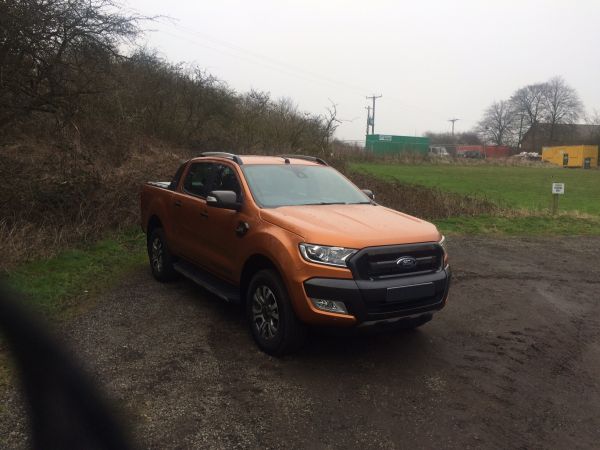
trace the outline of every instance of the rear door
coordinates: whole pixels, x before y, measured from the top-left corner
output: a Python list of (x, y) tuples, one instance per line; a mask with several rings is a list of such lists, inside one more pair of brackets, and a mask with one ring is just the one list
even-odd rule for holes
[(165, 230), (170, 249), (175, 255), (181, 255), (182, 242), (180, 230), (180, 219), (178, 216), (181, 211), (180, 206), (183, 195), (178, 191), (178, 187), (181, 180), (188, 165), (186, 161), (179, 167), (168, 188), (168, 191), (164, 189), (161, 193), (165, 198), (166, 209), (168, 217), (164, 225), (166, 225)]
[(206, 266), (207, 225), (208, 215), (206, 201), (206, 196), (209, 191), (209, 186), (214, 173), (215, 163), (207, 162), (192, 162), (184, 176), (181, 190), (181, 194), (176, 196), (174, 203), (174, 217), (178, 224), (177, 229), (179, 234), (177, 241), (181, 244), (178, 253), (187, 259), (201, 266)]

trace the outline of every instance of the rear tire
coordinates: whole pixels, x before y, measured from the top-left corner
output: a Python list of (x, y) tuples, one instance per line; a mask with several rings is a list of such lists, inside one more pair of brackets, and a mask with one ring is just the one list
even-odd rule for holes
[(305, 340), (306, 332), (305, 325), (298, 320), (294, 312), (288, 295), (280, 276), (273, 270), (263, 270), (256, 273), (250, 282), (246, 296), (246, 313), (252, 336), (261, 350), (268, 354), (275, 356), (282, 356), (293, 352), (299, 349)]
[(163, 282), (171, 281), (177, 278), (177, 273), (173, 267), (174, 258), (169, 249), (163, 229), (159, 228), (155, 228), (150, 234), (147, 243), (148, 255), (152, 273), (156, 280)]

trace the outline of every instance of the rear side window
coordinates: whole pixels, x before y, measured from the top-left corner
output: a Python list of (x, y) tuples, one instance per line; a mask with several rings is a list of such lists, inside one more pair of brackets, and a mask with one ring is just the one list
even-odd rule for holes
[(171, 190), (176, 190), (180, 180), (187, 165), (187, 161), (180, 165), (180, 166), (177, 170), (173, 178), (170, 183), (169, 188)]
[(195, 163), (191, 165), (184, 181), (184, 190), (189, 193), (197, 196), (204, 197), (207, 195), (209, 186), (210, 178), (216, 164), (208, 163)]

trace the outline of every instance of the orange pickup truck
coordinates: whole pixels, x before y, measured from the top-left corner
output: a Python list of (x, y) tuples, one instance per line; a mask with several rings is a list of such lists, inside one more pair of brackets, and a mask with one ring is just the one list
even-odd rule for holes
[(292, 351), (301, 345), (307, 325), (352, 327), (397, 322), (404, 327), (417, 327), (431, 320), (433, 312), (445, 307), (451, 277), (444, 238), (432, 224), (377, 204), (371, 191), (361, 190), (321, 159), (297, 155), (283, 156), (240, 156), (228, 153), (210, 152), (182, 163), (171, 182), (149, 182), (143, 186), (141, 194), (141, 225), (147, 236), (147, 245), (152, 273), (158, 281), (169, 281), (182, 274), (221, 298), (244, 305), (251, 332), (258, 346), (268, 354), (281, 355)]

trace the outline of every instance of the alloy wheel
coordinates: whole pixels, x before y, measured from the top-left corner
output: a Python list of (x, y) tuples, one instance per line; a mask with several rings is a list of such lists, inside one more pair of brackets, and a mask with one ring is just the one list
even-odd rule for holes
[(279, 328), (279, 310), (276, 297), (272, 290), (267, 285), (259, 285), (255, 290), (252, 299), (252, 309), (253, 325), (258, 333), (263, 339), (270, 340), (276, 336)]
[(163, 263), (164, 251), (162, 242), (160, 238), (156, 237), (153, 241), (151, 249), (151, 260), (152, 266), (157, 273), (161, 273), (163, 268)]

